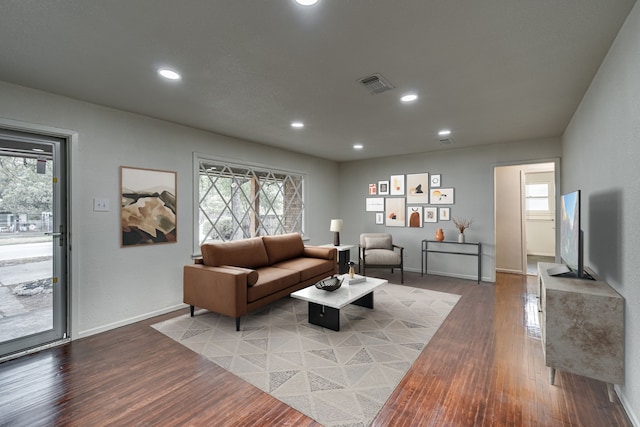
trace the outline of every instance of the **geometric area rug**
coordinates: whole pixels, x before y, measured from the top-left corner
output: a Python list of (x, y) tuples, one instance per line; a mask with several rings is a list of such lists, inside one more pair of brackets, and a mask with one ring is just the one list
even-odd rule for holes
[(157, 330), (325, 426), (368, 426), (459, 299), (458, 295), (385, 283), (374, 291), (374, 310), (351, 304), (340, 310), (341, 315), (339, 332), (308, 324), (308, 302), (292, 298), (284, 298), (242, 318), (241, 330), (236, 332), (234, 319), (200, 309), (192, 319), (188, 314), (153, 325)]

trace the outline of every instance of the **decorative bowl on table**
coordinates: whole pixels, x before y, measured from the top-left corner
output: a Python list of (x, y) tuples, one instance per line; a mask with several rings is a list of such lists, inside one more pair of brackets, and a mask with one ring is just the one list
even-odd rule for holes
[(343, 277), (334, 276), (321, 280), (314, 285), (319, 289), (327, 291), (334, 291), (338, 289), (341, 285), (343, 281)]

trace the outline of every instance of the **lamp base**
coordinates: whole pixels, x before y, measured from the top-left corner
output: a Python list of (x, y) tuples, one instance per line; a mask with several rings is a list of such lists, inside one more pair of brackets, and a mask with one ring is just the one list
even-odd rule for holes
[(339, 232), (334, 232), (334, 246), (340, 246), (340, 237)]

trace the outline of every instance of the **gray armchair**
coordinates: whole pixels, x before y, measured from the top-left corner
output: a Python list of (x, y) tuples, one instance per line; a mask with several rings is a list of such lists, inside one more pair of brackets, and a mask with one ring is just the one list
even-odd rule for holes
[(403, 283), (403, 247), (393, 244), (392, 237), (390, 233), (364, 233), (360, 235), (359, 252), (359, 261), (358, 272), (366, 276), (366, 267), (387, 268), (391, 268), (392, 274), (394, 268), (399, 268), (401, 273), (401, 283)]

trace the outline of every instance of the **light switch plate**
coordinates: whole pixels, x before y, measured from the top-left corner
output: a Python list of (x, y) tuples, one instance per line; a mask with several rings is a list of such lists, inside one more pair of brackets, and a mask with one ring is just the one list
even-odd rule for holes
[(95, 198), (93, 199), (94, 203), (93, 210), (96, 212), (108, 212), (109, 210), (109, 199), (103, 198)]

